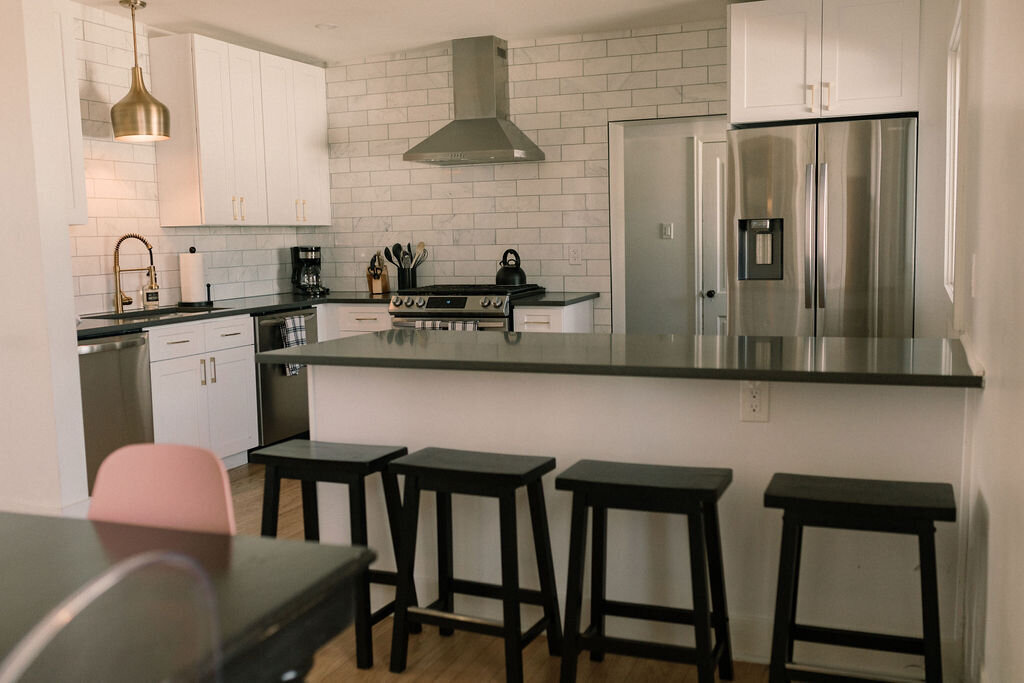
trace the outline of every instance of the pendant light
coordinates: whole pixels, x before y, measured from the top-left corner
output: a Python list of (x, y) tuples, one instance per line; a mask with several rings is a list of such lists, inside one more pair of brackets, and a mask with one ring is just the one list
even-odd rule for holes
[(152, 96), (146, 89), (138, 59), (137, 38), (135, 20), (135, 11), (146, 7), (145, 0), (120, 0), (120, 5), (131, 9), (134, 59), (130, 89), (126, 96), (110, 108), (114, 140), (136, 142), (167, 140), (170, 136), (170, 116), (168, 108)]

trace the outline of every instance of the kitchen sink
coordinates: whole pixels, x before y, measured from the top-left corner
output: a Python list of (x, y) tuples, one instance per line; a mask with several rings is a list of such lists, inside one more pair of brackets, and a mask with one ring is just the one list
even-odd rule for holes
[(104, 313), (81, 316), (86, 319), (132, 320), (142, 318), (158, 318), (170, 316), (195, 315), (220, 310), (225, 310), (224, 307), (199, 307), (169, 306), (147, 310), (134, 310), (121, 313)]

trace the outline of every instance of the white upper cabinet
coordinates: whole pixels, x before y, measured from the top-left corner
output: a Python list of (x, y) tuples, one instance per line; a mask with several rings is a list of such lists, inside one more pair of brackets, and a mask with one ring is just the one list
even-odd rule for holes
[(153, 94), (167, 105), (172, 113), (171, 140), (157, 144), (157, 157), (161, 220), (162, 225), (330, 225), (329, 175), (325, 73), (322, 69), (193, 34), (152, 38), (151, 43), (151, 65)]
[(741, 123), (822, 118), (913, 111), (917, 109), (919, 20), (919, 0), (764, 0), (729, 5), (730, 59), (730, 122)]
[(330, 225), (329, 177), (325, 71), (320, 68), (261, 53), (261, 69), (267, 177), (268, 216), (270, 224), (303, 225)]
[(918, 106), (919, 35), (919, 0), (826, 0), (823, 6), (821, 68), (822, 92), (822, 116), (847, 116), (878, 113), (914, 111)]
[(729, 5), (730, 39), (730, 121), (735, 123), (819, 117), (817, 110), (821, 52), (821, 0), (763, 0), (765, 1)]
[(184, 34), (150, 39), (152, 86), (154, 95), (171, 110), (171, 139), (156, 145), (161, 221), (162, 225), (267, 225), (265, 166), (263, 156), (263, 127), (258, 52), (194, 34)]

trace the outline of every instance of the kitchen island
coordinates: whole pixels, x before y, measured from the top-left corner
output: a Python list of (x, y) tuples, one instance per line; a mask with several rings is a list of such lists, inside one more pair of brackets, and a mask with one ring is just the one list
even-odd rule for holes
[[(727, 589), (735, 651), (740, 660), (767, 661), (781, 528), (779, 512), (763, 508), (763, 492), (774, 472), (953, 483), (960, 505), (964, 488), (964, 410), (972, 390), (982, 386), (982, 376), (971, 370), (959, 341), (934, 339), (833, 339), (544, 334), (393, 330), (258, 355), (257, 361), (310, 363), (311, 438), (326, 441), (407, 445), (410, 451), (427, 446), (554, 456), (559, 472), (582, 458), (733, 468), (735, 478), (720, 503)], [(914, 635), (921, 629), (917, 548), (910, 538), (895, 535), (810, 529), (805, 536), (800, 621), (851, 628)], [(608, 596), (614, 599), (682, 606), (690, 605), (685, 519), (654, 514), (612, 511), (609, 520)], [(495, 580), (499, 575), (496, 503), (455, 496), (455, 574), (472, 580)], [(962, 509), (959, 524), (939, 524), (937, 537), (942, 628), (950, 673), (958, 671), (965, 524)], [(559, 595), (564, 600), (571, 496), (554, 490), (552, 475), (545, 483)], [(797, 646), (797, 659), (838, 661), (894, 673), (920, 666), (919, 658)], [(342, 487), (320, 483), (321, 538), (343, 543), (348, 541), (347, 497)], [(423, 505), (416, 568), (422, 599), (432, 599), (436, 574), (432, 505)], [(372, 487), (368, 498), (371, 542), (385, 566), (393, 566), (381, 492)], [(609, 632), (658, 639), (691, 637), (687, 628), (609, 619)], [(759, 381), (767, 422), (741, 422), (741, 394), (746, 380)], [(499, 617), (497, 603), (460, 597), (456, 609)], [(524, 532), (520, 545), (524, 582), (536, 582), (531, 544)]]

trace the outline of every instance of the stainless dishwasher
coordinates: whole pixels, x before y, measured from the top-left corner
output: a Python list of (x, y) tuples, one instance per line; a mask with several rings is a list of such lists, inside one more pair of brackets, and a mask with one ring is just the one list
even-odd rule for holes
[[(260, 447), (308, 432), (309, 428), (307, 381), (307, 368), (302, 368), (297, 375), (287, 376), (282, 365), (257, 363), (257, 390), (259, 437)], [(305, 319), (306, 341), (311, 344), (317, 342), (317, 324), (315, 307), (293, 311), (254, 316), (256, 353), (284, 348), (281, 331), (283, 322), (288, 317), (301, 315)]]
[(103, 459), (113, 451), (128, 443), (153, 442), (153, 423), (148, 333), (143, 332), (109, 337), (81, 340), (78, 345), (88, 487), (91, 494), (96, 474)]

